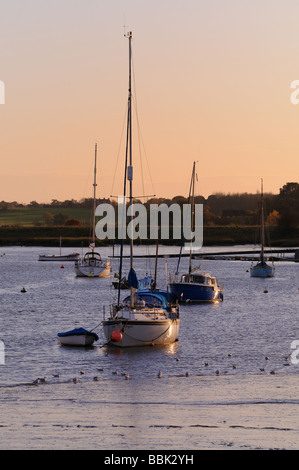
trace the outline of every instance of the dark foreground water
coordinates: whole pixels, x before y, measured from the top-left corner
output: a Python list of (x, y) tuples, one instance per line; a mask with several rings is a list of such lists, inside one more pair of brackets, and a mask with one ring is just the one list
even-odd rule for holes
[[(100, 338), (93, 348), (71, 348), (58, 345), (57, 333), (79, 326), (92, 329), (102, 321), (103, 305), (107, 307), (116, 295), (110, 279), (75, 278), (73, 263), (49, 263), (37, 261), (39, 253), (54, 253), (54, 249), (13, 247), (0, 249), (0, 280), (1, 322), (0, 339), (5, 345), (5, 357), (0, 366), (0, 449), (113, 449), (117, 450), (160, 449), (299, 449), (299, 366), (290, 359), (292, 341), (299, 340), (298, 315), (299, 285), (298, 264), (287, 262), (276, 263), (276, 277), (269, 279), (251, 279), (248, 272), (250, 261), (201, 261), (202, 269), (224, 280), (224, 302), (214, 305), (182, 306), (179, 341), (170, 346), (121, 350), (106, 347), (100, 325), (96, 330)], [(139, 259), (134, 264), (140, 276), (147, 270), (153, 274), (154, 263)], [(158, 279), (160, 287), (165, 287), (165, 261), (160, 258)], [(168, 273), (174, 270), (177, 260), (168, 258)], [(31, 385), (37, 377), (46, 378), (46, 383)], [(112, 268), (118, 270), (118, 262), (113, 258)], [(111, 254), (110, 249), (103, 249), (102, 256)], [(20, 293), (23, 286), (27, 289), (27, 293)], [(186, 257), (182, 266), (188, 266)], [(162, 379), (156, 376), (162, 370)], [(125, 381), (125, 373), (131, 376)]]

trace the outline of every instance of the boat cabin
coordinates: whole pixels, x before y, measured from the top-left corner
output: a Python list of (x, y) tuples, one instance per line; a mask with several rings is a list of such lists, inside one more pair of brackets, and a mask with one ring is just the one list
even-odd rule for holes
[(207, 286), (215, 286), (217, 285), (216, 278), (212, 277), (208, 274), (191, 274), (189, 277), (189, 274), (184, 274), (181, 278), (181, 283), (186, 283), (199, 284)]
[(85, 263), (90, 266), (94, 266), (99, 262), (101, 261), (101, 256), (99, 253), (95, 252), (87, 252), (84, 256), (84, 260), (83, 258), (84, 263)]

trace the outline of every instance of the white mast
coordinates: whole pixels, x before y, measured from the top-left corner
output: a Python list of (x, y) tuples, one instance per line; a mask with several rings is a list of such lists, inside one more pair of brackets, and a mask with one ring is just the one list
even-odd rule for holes
[(94, 181), (93, 185), (94, 189), (93, 200), (93, 223), (92, 242), (92, 251), (94, 251), (95, 245), (95, 221), (96, 203), (96, 189), (97, 185), (96, 181), (97, 165), (97, 142), (95, 145), (95, 155), (94, 174)]
[[(133, 200), (133, 176), (132, 153), (132, 114), (131, 110), (132, 106), (132, 100), (131, 77), (132, 55), (132, 32), (128, 32), (129, 44), (129, 75), (128, 106), (129, 136), (128, 134), (129, 140), (129, 164), (127, 177), (130, 184), (130, 188), (129, 197), (130, 205), (132, 208)], [(133, 236), (131, 236), (131, 257), (130, 255), (131, 263), (131, 269), (133, 269)], [(133, 224), (130, 225), (133, 227)]]
[[(129, 154), (129, 164), (127, 167), (127, 179), (129, 182), (129, 201), (131, 209), (131, 222), (132, 222), (133, 218), (133, 176), (132, 153), (132, 93), (132, 82), (131, 78), (132, 66), (132, 32), (128, 32), (126, 36), (129, 40), (129, 75), (128, 98), (128, 104), (127, 127), (127, 132), (126, 155), (126, 162), (128, 161), (127, 157)], [(131, 224), (132, 230), (130, 242), (130, 272), (133, 273), (133, 223)], [(133, 308), (135, 304), (135, 288), (131, 286), (130, 288), (131, 294), (131, 308)]]
[[(191, 234), (194, 230), (194, 197), (195, 177), (195, 171), (196, 161), (195, 163), (194, 161), (193, 166), (190, 191), (191, 201), (191, 225), (190, 223), (191, 229)], [(190, 240), (190, 248), (189, 267), (189, 274), (188, 279), (189, 283), (191, 281), (190, 277), (192, 270), (192, 240)]]
[(264, 206), (263, 187), (263, 179), (261, 179), (261, 260), (263, 263), (264, 259), (264, 250), (265, 238), (264, 219)]

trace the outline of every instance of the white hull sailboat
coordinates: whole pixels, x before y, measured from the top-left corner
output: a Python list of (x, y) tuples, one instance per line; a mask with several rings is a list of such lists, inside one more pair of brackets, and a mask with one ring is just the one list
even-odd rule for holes
[(110, 318), (103, 321), (104, 331), (106, 338), (110, 345), (122, 348), (131, 347), (162, 345), (173, 343), (178, 340), (180, 321), (178, 314), (178, 307), (166, 305), (158, 294), (153, 293), (149, 301), (144, 294), (140, 293), (136, 297), (135, 306), (130, 306), (130, 296), (127, 304), (125, 299), (119, 310), (116, 306), (111, 306)]
[(264, 278), (269, 277), (274, 277), (275, 271), (274, 263), (272, 261), (272, 265), (267, 264), (264, 254), (265, 237), (264, 214), (264, 208), (263, 185), (263, 180), (261, 180), (261, 244), (260, 261), (256, 265), (252, 265), (250, 269), (250, 277), (260, 277)]
[(86, 253), (83, 258), (83, 260), (79, 260), (75, 262), (75, 272), (77, 277), (106, 277), (106, 278), (110, 276), (111, 268), (109, 260), (103, 260), (98, 252), (92, 251)]
[[(120, 287), (118, 291), (118, 302), (110, 307), (109, 319), (104, 317), (103, 322), (103, 330), (108, 344), (120, 348), (170, 344), (177, 340), (180, 326), (179, 309), (178, 305), (172, 305), (167, 302), (166, 298), (156, 293), (142, 292), (137, 292), (138, 286), (138, 282), (136, 274), (133, 267), (133, 238), (131, 238), (130, 249), (130, 270), (128, 278), (128, 282), (130, 290), (130, 295), (120, 303)], [(129, 40), (129, 83), (128, 106), (127, 123), (126, 166), (125, 177), (129, 181), (130, 191), (130, 205), (133, 205), (133, 195), (132, 191), (133, 177), (132, 154), (131, 128), (132, 122), (131, 109), (132, 105), (131, 82), (131, 60), (132, 34), (130, 31), (127, 36)], [(121, 250), (119, 279), (122, 279), (122, 247)], [(124, 199), (126, 196), (126, 180), (124, 186)]]
[(95, 221), (96, 199), (96, 185), (97, 187), (96, 178), (97, 149), (97, 144), (95, 144), (95, 154), (94, 177), (94, 181), (93, 185), (94, 189), (93, 202), (93, 226), (92, 241), (90, 245), (91, 251), (87, 252), (82, 259), (77, 260), (75, 263), (75, 272), (77, 277), (110, 277), (111, 268), (110, 261), (106, 259), (102, 259), (100, 254), (97, 252), (95, 252)]
[(53, 254), (52, 255), (42, 254), (39, 255), (39, 261), (73, 261), (73, 262), (78, 260), (80, 256), (79, 253), (62, 254), (61, 249), (62, 240), (61, 242), (61, 235), (60, 237), (60, 250), (59, 255)]
[(78, 260), (80, 256), (79, 253), (72, 253), (68, 255), (54, 255), (56, 254), (50, 255), (39, 255), (39, 261), (70, 261), (74, 262)]

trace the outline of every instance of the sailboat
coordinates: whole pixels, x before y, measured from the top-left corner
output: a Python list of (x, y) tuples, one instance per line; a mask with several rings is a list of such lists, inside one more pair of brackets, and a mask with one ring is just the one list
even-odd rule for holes
[[(128, 282), (130, 290), (130, 294), (121, 302), (119, 289), (117, 302), (110, 306), (109, 318), (103, 318), (103, 330), (108, 344), (120, 348), (159, 345), (163, 345), (175, 342), (178, 337), (180, 323), (178, 303), (174, 306), (170, 305), (165, 297), (158, 293), (154, 292), (146, 292), (138, 291), (138, 279), (133, 264), (133, 237), (131, 237), (130, 244), (130, 269), (128, 277)], [(127, 118), (127, 135), (125, 165), (124, 198), (126, 198), (126, 186), (128, 181), (130, 189), (129, 199), (131, 206), (133, 203), (133, 176), (132, 153), (132, 115), (131, 111), (132, 105), (131, 71), (132, 61), (132, 31), (125, 36), (129, 39), (129, 84)], [(123, 245), (121, 245), (120, 267), (119, 272), (119, 279), (122, 279), (122, 267)]]
[(39, 255), (39, 261), (75, 261), (79, 259), (79, 253), (63, 254), (62, 255), (61, 248), (61, 235), (60, 238), (60, 251), (59, 255), (55, 254), (50, 255), (42, 254)]
[(166, 282), (167, 285), (165, 289), (157, 287), (157, 275), (158, 261), (159, 239), (159, 234), (156, 241), (156, 245), (155, 266), (154, 278), (153, 280), (150, 276), (150, 282), (148, 285), (144, 285), (139, 281), (138, 289), (138, 293), (157, 293), (165, 297), (167, 301), (170, 305), (175, 305), (177, 301), (177, 297), (172, 295), (170, 291), (167, 279), (167, 257), (165, 257)]
[(261, 242), (260, 261), (256, 265), (252, 265), (250, 269), (250, 277), (273, 277), (275, 273), (274, 263), (272, 261), (272, 266), (268, 265), (265, 258), (264, 253), (265, 239), (265, 235), (264, 212), (264, 207), (263, 184), (263, 179), (261, 179)]
[[(192, 268), (192, 243), (190, 247), (189, 266), (188, 273), (184, 273), (179, 279), (178, 276), (181, 257), (181, 251), (179, 258), (176, 273), (172, 277), (172, 279), (169, 285), (172, 295), (177, 297), (179, 303), (206, 302), (218, 302), (223, 300), (223, 289), (217, 282), (216, 277), (212, 276), (208, 273), (196, 272), (200, 270), (200, 266)], [(194, 216), (194, 191), (196, 172), (196, 163), (194, 161), (193, 166), (188, 202), (192, 204), (192, 213)], [(193, 220), (191, 224), (195, 224)]]
[(95, 144), (95, 153), (94, 176), (94, 181), (93, 185), (94, 189), (93, 198), (93, 224), (92, 241), (89, 246), (90, 250), (84, 255), (83, 259), (80, 259), (75, 262), (75, 272), (77, 277), (109, 277), (111, 269), (110, 260), (102, 259), (100, 254), (95, 251), (95, 222), (96, 200), (96, 187), (97, 185), (96, 180), (97, 166), (96, 168), (97, 160), (97, 144)]

